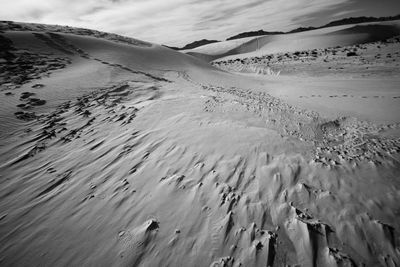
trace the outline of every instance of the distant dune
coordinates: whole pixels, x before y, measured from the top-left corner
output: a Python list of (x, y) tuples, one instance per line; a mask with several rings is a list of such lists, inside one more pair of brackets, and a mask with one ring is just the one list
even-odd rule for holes
[(232, 41), (228, 41), (207, 45), (190, 50), (186, 50), (185, 52), (201, 59), (211, 61), (216, 59), (231, 58), (243, 58), (253, 56), (259, 56), (271, 53), (286, 52), (293, 52), (297, 50), (301, 50), (317, 48), (324, 48), (360, 44), (375, 41), (383, 40), (395, 36), (400, 35), (400, 21), (395, 21), (365, 23), (331, 27), (296, 33), (277, 35), (269, 35), (261, 37), (250, 37), (246, 39), (239, 39), (236, 43)]
[[(330, 27), (336, 26), (356, 24), (365, 23), (391, 21), (398, 20), (400, 19), (400, 15), (395, 16), (385, 17), (353, 17), (336, 20), (319, 27), (300, 27), (287, 32), (277, 31), (266, 31), (262, 30), (245, 32), (237, 34), (226, 39), (226, 41), (252, 37), (257, 37), (269, 35), (288, 34), (301, 32), (313, 30)], [(191, 42), (193, 43), (188, 44), (181, 48), (177, 47), (169, 47), (175, 50), (185, 50), (192, 49), (209, 44), (210, 43), (219, 42), (221, 41), (201, 39), (203, 40)]]

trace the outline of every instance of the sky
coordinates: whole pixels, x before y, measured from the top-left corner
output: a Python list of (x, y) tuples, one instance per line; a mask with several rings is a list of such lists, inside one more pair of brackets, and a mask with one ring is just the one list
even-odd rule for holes
[(242, 32), (262, 29), (268, 31), (286, 31), (302, 26), (319, 26), (340, 18), (355, 16), (388, 16), (400, 14), (400, 0), (0, 0), (0, 20), (6, 20), (75, 26), (115, 33), (147, 41), (174, 46), (181, 46), (196, 40), (205, 39), (222, 40)]

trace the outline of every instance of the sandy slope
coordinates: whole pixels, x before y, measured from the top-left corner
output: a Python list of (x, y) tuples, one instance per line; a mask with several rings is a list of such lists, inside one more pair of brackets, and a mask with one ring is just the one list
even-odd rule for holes
[[(148, 77), (159, 77), (166, 71), (172, 70), (177, 71), (184, 71), (189, 65), (195, 68), (205, 68), (212, 69), (209, 65), (191, 57), (170, 50), (158, 45), (152, 45), (139, 43), (135, 45), (128, 43), (111, 41), (103, 38), (93, 37), (85, 37), (75, 34), (54, 33), (50, 34), (31, 31), (29, 26), (29, 31), (8, 31), (2, 35), (5, 40), (9, 39), (13, 42), (11, 50), (14, 56), (10, 64), (4, 63), (5, 69), (1, 73), (2, 85), (1, 90), (9, 94), (1, 107), (0, 118), (1, 123), (7, 126), (7, 131), (0, 130), (0, 136), (12, 130), (19, 123), (14, 118), (13, 113), (18, 111), (15, 106), (22, 103), (19, 99), (22, 93), (27, 92), (34, 93), (36, 97), (42, 98), (48, 102), (45, 109), (49, 106), (55, 107), (63, 101), (79, 95), (96, 87), (102, 87), (127, 78), (134, 74), (144, 73)], [(32, 88), (35, 84), (32, 80), (52, 74), (46, 78), (46, 85)]]
[(186, 53), (190, 52), (193, 52), (202, 53), (210, 55), (218, 55), (223, 54), (243, 44), (255, 39), (255, 37), (247, 37), (245, 38), (235, 39), (231, 40), (213, 43), (197, 47), (193, 49), (183, 50), (180, 51)]
[[(37, 35), (24, 31), (3, 33), (13, 42), (15, 55), (26, 49), (36, 56), (48, 55), (44, 70), (33, 64), (38, 77), (2, 81), (2, 93), (14, 93), (2, 96), (2, 117), (11, 120), (17, 102), (32, 106), (19, 112), (35, 112), (35, 116), (28, 123), (13, 125), (14, 135), (2, 135), (0, 150), (0, 264), (6, 266), (296, 266), (395, 266), (400, 264), (399, 235), (399, 162), (400, 140), (391, 133), (400, 127), (395, 123), (373, 123), (351, 116), (334, 119), (308, 108), (274, 96), (282, 81), (222, 72), (194, 58), (155, 45), (125, 44), (99, 38), (59, 33), (55, 35), (41, 32)], [(7, 76), (23, 77), (24, 70), (10, 68)], [(66, 63), (50, 71), (53, 56)], [(37, 94), (20, 100), (21, 93), (26, 91)], [(35, 97), (48, 100), (44, 105), (36, 106)]]
[(213, 59), (221, 58), (223, 55), (234, 54), (237, 48), (256, 39), (255, 37), (246, 37), (248, 38), (243, 38), (213, 43), (205, 45), (193, 49), (185, 50), (180, 51), (188, 54), (209, 62), (215, 60)]
[(227, 60), (232, 59), (267, 55), (267, 54), (283, 52), (291, 52), (311, 49), (335, 47), (336, 46), (346, 46), (384, 40), (400, 34), (400, 21), (391, 21), (389, 22), (379, 22), (355, 24), (341, 26), (331, 27), (291, 34), (273, 35), (254, 38), (254, 37), (216, 43), (203, 46), (190, 50), (183, 51), (199, 58), (211, 61), (217, 59)]
[(400, 111), (399, 101), (400, 97), (400, 56), (399, 52), (400, 46), (400, 38), (396, 37), (383, 42), (382, 41), (350, 46), (322, 49), (300, 50), (292, 53), (288, 52), (284, 53), (270, 54), (260, 57), (253, 57), (242, 59), (216, 60), (213, 65), (228, 71), (255, 76), (269, 84), (269, 93), (284, 99), (290, 103), (314, 109), (326, 116), (334, 117), (345, 116), (355, 116), (364, 120), (379, 122), (394, 123), (398, 122)]

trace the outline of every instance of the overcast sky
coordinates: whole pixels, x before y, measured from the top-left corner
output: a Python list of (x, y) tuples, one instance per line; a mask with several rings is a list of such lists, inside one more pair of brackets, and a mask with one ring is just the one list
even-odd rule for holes
[(321, 25), (333, 20), (351, 16), (384, 16), (400, 14), (400, 0), (0, 0), (0, 20), (8, 20), (76, 26), (116, 33), (156, 43), (181, 46), (189, 42), (205, 38), (221, 40), (244, 31), (263, 29), (269, 31), (291, 30), (300, 26)]

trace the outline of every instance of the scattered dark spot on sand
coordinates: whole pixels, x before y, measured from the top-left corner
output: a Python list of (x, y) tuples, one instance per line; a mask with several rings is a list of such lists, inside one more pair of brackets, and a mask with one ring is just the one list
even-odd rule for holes
[(39, 106), (44, 105), (46, 104), (46, 100), (44, 100), (37, 98), (30, 98), (29, 100), (29, 104), (33, 106)]
[(57, 171), (53, 168), (51, 167), (48, 169), (47, 170), (48, 173), (53, 173)]
[(26, 103), (21, 103), (23, 104), (19, 104), (16, 106), (22, 109), (29, 109), (32, 107), (30, 105)]
[(35, 95), (35, 93), (29, 92), (24, 92), (22, 93), (21, 94), (20, 99), (23, 100), (28, 98), (34, 95)]
[(43, 88), (45, 85), (41, 84), (34, 84), (32, 87), (32, 88), (37, 89)]
[(17, 118), (18, 119), (26, 121), (30, 121), (36, 119), (37, 117), (37, 115), (33, 112), (16, 112), (14, 113)]

